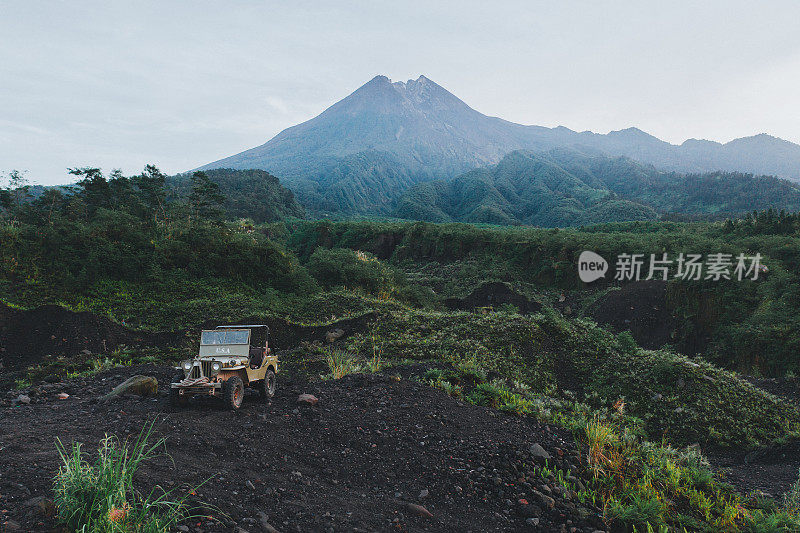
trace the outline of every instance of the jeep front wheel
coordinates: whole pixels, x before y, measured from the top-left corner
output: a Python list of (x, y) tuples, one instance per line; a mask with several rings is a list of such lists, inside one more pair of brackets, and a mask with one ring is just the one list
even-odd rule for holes
[(274, 396), (276, 387), (276, 377), (274, 371), (268, 370), (258, 389), (260, 394), (262, 398), (266, 400), (270, 399)]
[(226, 407), (232, 410), (236, 410), (240, 408), (244, 398), (244, 385), (242, 380), (237, 376), (233, 376), (224, 382), (222, 388), (222, 398)]

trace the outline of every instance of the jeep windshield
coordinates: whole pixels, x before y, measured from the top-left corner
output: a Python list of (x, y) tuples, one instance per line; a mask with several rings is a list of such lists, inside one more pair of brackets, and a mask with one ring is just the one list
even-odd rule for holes
[(201, 345), (229, 345), (234, 344), (245, 345), (249, 343), (250, 330), (212, 330), (210, 331), (203, 331), (201, 335)]

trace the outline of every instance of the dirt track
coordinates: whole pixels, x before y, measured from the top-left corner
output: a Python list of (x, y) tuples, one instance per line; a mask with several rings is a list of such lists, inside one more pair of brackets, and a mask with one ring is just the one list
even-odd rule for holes
[[(164, 457), (146, 464), (139, 477), (140, 487), (194, 485), (213, 475), (212, 480), (198, 490), (198, 498), (229, 514), (221, 523), (189, 523), (192, 531), (260, 531), (259, 512), (279, 531), (548, 531), (571, 530), (590, 532), (603, 528), (595, 510), (578, 509), (571, 495), (529, 473), (535, 460), (528, 449), (537, 442), (565, 469), (578, 461), (569, 452), (571, 437), (532, 421), (465, 404), (410, 379), (376, 375), (360, 375), (306, 385), (279, 380), (278, 394), (269, 405), (250, 395), (239, 413), (220, 410), (212, 400), (196, 401), (185, 411), (169, 407), (164, 387), (173, 371), (156, 367), (122, 368), (89, 378), (35, 388), (31, 404), (11, 406), (17, 390), (6, 394), (0, 411), (0, 508), (25, 531), (46, 531), (53, 523), (42, 515), (37, 497), (51, 498), (51, 479), (58, 466), (54, 440), (82, 441), (90, 452), (105, 433), (134, 436), (148, 419), (158, 418), (157, 434), (165, 436), (174, 464)], [(157, 376), (163, 390), (156, 399), (125, 398), (106, 404), (93, 399), (136, 372)], [(295, 399), (302, 392), (314, 393), (320, 399), (316, 407), (299, 407)], [(421, 504), (433, 514), (432, 518), (419, 517), (407, 503)], [(71, 395), (66, 401), (55, 398), (60, 391)], [(558, 450), (567, 451), (562, 462)]]

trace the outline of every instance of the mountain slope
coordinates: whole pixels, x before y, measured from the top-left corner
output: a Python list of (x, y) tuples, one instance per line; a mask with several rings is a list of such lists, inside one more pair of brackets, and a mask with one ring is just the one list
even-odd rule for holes
[(556, 149), (540, 153), (518, 151), (508, 154), (495, 166), (473, 170), (450, 181), (435, 181), (414, 186), (402, 195), (395, 213), (397, 217), (436, 222), (465, 222), (509, 225), (526, 224), (541, 226), (569, 226), (606, 222), (656, 219), (660, 214), (677, 213), (693, 215), (735, 214), (769, 206), (793, 211), (800, 210), (800, 186), (786, 180), (735, 173), (682, 174), (662, 172), (624, 157), (609, 157), (600, 153), (582, 152), (570, 149)]
[(433, 175), (437, 170), (448, 173), (459, 172), (471, 167), (495, 162), (511, 148), (526, 146), (529, 128), (479, 113), (437, 84), (422, 76), (415, 80), (392, 83), (385, 75), (376, 77), (311, 120), (285, 130), (265, 144), (203, 167), (260, 168), (268, 164), (271, 170), (288, 178), (303, 177), (329, 165), (334, 160), (365, 151), (388, 152), (398, 156), (411, 166), (426, 166)]
[(346, 213), (387, 213), (392, 211), (400, 194), (412, 184), (437, 179), (449, 179), (471, 169), (496, 163), (507, 153), (520, 149), (541, 151), (565, 146), (597, 150), (613, 156), (625, 156), (667, 171), (694, 172), (730, 170), (800, 179), (800, 145), (762, 134), (722, 144), (708, 141), (689, 140), (680, 145), (672, 145), (635, 128), (602, 134), (574, 131), (564, 127), (550, 128), (520, 125), (480, 113), (428, 78), (393, 83), (385, 75), (376, 77), (311, 120), (286, 129), (265, 144), (206, 165), (200, 168), (263, 169), (280, 176), (298, 195), (301, 202), (312, 211), (336, 211)]

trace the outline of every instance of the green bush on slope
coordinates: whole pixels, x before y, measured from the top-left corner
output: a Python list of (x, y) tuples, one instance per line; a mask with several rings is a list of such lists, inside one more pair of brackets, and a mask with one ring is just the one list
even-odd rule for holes
[(371, 341), (377, 343), (385, 357), (443, 361), (459, 365), (471, 362), (486, 372), (495, 372), (507, 379), (525, 383), (534, 394), (578, 399), (595, 409), (608, 410), (619, 400), (626, 402), (628, 415), (636, 419), (650, 438), (659, 439), (666, 435), (672, 442), (689, 444), (693, 442), (744, 445), (766, 442), (787, 436), (787, 430), (800, 431), (800, 411), (737, 377), (708, 363), (687, 358), (665, 350), (647, 351), (630, 344), (587, 321), (562, 319), (556, 314), (525, 316), (496, 313), (487, 315), (407, 311), (386, 314), (369, 338), (359, 334), (347, 338), (350, 351), (356, 352)]

